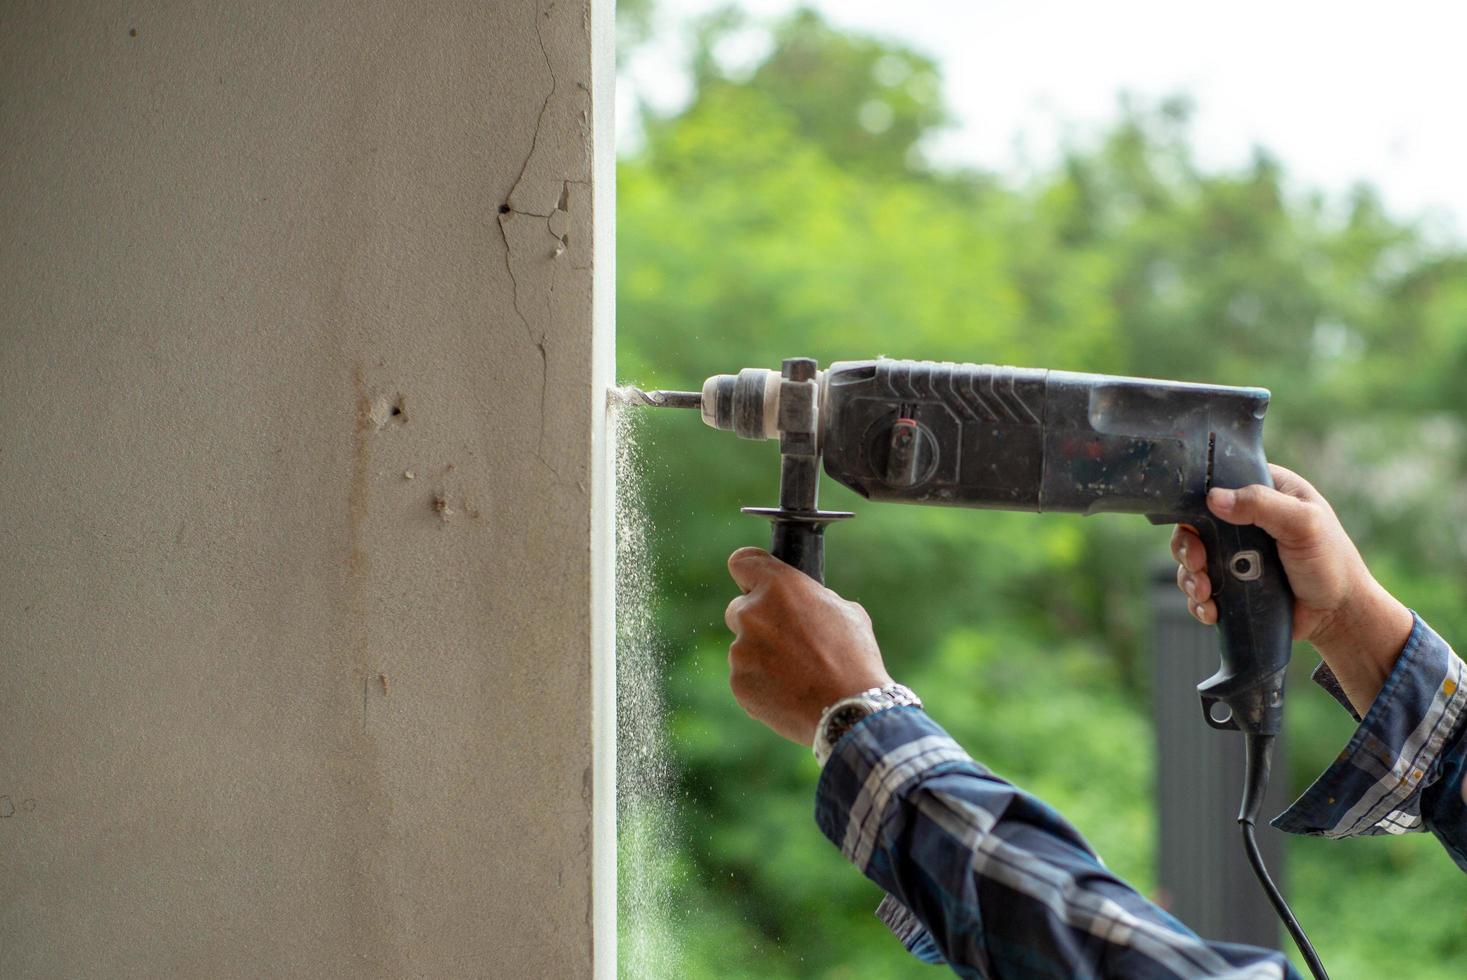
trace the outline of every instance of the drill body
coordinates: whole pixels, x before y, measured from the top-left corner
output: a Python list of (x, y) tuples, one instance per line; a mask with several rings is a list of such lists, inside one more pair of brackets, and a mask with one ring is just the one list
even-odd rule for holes
[(1199, 689), (1209, 725), (1275, 735), (1281, 726), (1284, 676), (1291, 650), (1293, 602), (1273, 539), (1256, 527), (1232, 525), (1214, 518), (1204, 503), (1208, 489), (1271, 483), (1262, 443), (1262, 426), (1270, 395), (1264, 390), (1033, 369), (888, 359), (836, 362), (820, 373), (809, 359), (790, 359), (780, 373), (755, 369), (708, 379), (699, 399), (705, 422), (749, 438), (779, 438), (782, 458), (780, 508), (746, 508), (774, 521), (772, 553), (823, 581), (824, 526), (851, 515), (820, 511), (815, 503), (819, 469), (862, 496), (876, 501), (1028, 511), (1139, 513), (1155, 523), (1186, 523), (1196, 529), (1206, 545), (1221, 634), (1222, 665)]

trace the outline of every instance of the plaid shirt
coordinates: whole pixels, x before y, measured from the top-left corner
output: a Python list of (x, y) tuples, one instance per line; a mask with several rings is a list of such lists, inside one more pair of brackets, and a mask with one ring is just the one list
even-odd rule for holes
[[(844, 737), (823, 769), (817, 794), (816, 823), (847, 858), (888, 893), (877, 913), (908, 949), (927, 963), (946, 963), (961, 977), (1297, 978), (1281, 952), (1203, 940), (1109, 871), (1081, 835), (1053, 809), (979, 765), (919, 708), (892, 708), (866, 718)], [(1467, 871), (1467, 736), (1464, 664), (1419, 617), (1399, 659), (1353, 738), (1329, 769), (1272, 825), (1293, 833), (1336, 837), (1432, 830), (1457, 862)], [(1315, 678), (1349, 708), (1333, 677), (1325, 671)]]

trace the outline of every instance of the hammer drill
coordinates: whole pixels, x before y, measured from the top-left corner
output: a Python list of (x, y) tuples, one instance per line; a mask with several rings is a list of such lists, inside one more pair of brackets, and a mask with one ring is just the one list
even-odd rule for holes
[(1262, 444), (1262, 426), (1270, 396), (1267, 390), (997, 366), (886, 359), (835, 362), (821, 372), (813, 358), (790, 358), (779, 372), (754, 367), (709, 378), (699, 392), (629, 390), (633, 402), (654, 407), (697, 408), (706, 424), (752, 440), (778, 439), (781, 458), (778, 507), (743, 509), (772, 521), (771, 553), (823, 583), (825, 527), (854, 515), (818, 507), (819, 470), (870, 500), (1039, 512), (1136, 513), (1157, 524), (1185, 523), (1196, 529), (1204, 543), (1219, 616), (1221, 667), (1199, 686), (1205, 721), (1216, 728), (1239, 730), (1246, 736), (1246, 774), (1240, 817), (1251, 865), (1313, 970), (1318, 959), (1261, 863), (1252, 830), (1268, 779), (1272, 744), (1281, 728), (1285, 674), (1291, 651), (1293, 598), (1272, 538), (1259, 528), (1222, 523), (1204, 505), (1208, 489), (1271, 483)]

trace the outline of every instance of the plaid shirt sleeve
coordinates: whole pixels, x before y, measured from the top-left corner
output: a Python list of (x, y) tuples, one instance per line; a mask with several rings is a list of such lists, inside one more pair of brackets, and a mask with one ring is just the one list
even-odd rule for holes
[[(1272, 825), (1287, 832), (1335, 838), (1431, 830), (1458, 864), (1467, 871), (1467, 782), (1467, 694), (1464, 690), (1464, 663), (1419, 616), (1400, 656), (1364, 719), (1331, 767)], [(1315, 679), (1334, 694), (1339, 686), (1326, 668), (1316, 671)], [(1343, 704), (1355, 714), (1341, 694), (1336, 694)]]
[(978, 765), (920, 708), (892, 708), (867, 717), (843, 738), (822, 771), (815, 815), (821, 829), (862, 872), (889, 893), (878, 912), (909, 950), (928, 963), (944, 963), (961, 977), (1152, 978), (1294, 978), (1298, 976), (1279, 951), (1204, 941), (1109, 871), (1081, 835), (1050, 807)]

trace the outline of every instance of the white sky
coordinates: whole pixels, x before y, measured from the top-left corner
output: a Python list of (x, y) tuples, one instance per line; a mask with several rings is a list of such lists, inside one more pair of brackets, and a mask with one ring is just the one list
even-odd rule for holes
[[(1376, 1), (1238, 0), (1225, 4), (1148, 0), (811, 0), (833, 24), (906, 42), (938, 60), (957, 125), (930, 147), (933, 158), (1012, 173), (1051, 161), (1065, 136), (1083, 139), (1115, 118), (1118, 93), (1127, 92), (1149, 102), (1183, 92), (1196, 103), (1193, 130), (1196, 155), (1208, 167), (1233, 167), (1247, 162), (1255, 145), (1262, 145), (1283, 162), (1296, 184), (1339, 193), (1361, 179), (1377, 186), (1393, 214), (1459, 237), (1467, 225), (1467, 4), (1425, 0)], [(637, 96), (663, 109), (678, 107), (689, 96), (675, 24), (722, 4), (717, 0), (661, 0), (659, 37), (634, 59), (621, 79), (623, 120)], [(795, 0), (743, 0), (741, 7), (757, 18), (772, 18), (797, 6)], [(757, 41), (731, 45), (731, 54), (757, 59)]]

